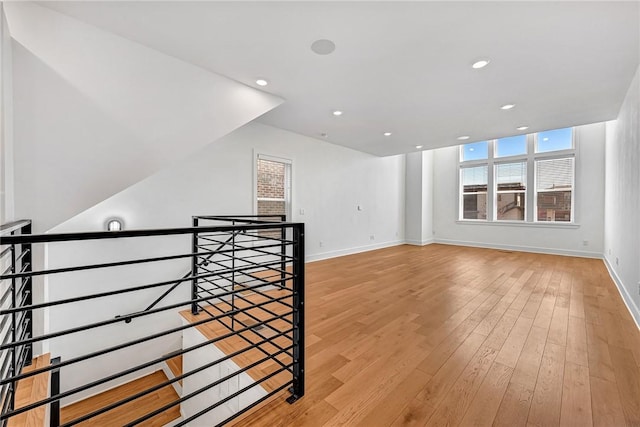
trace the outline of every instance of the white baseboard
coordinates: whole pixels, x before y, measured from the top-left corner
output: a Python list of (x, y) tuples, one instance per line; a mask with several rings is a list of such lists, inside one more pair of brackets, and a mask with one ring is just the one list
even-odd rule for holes
[(498, 244), (477, 242), (442, 239), (435, 238), (433, 243), (462, 246), (514, 251), (523, 252), (528, 252), (545, 254), (569, 256), (602, 259), (603, 257), (602, 253), (596, 252), (568, 250), (564, 249), (532, 247), (528, 246)]
[(640, 308), (638, 307), (629, 293), (627, 287), (624, 286), (622, 281), (609, 261), (606, 256), (604, 258), (604, 262), (612, 279), (616, 285), (621, 296), (627, 308), (634, 319), (637, 326), (640, 330)]
[(325, 252), (306, 256), (305, 259), (306, 262), (311, 262), (323, 260), (341, 256), (349, 255), (389, 247), (401, 245), (406, 242), (403, 240), (397, 240), (399, 241), (394, 241), (375, 244), (338, 250)]
[(434, 243), (434, 239), (432, 238), (429, 239), (420, 241), (418, 240), (407, 239), (404, 243), (410, 245), (421, 246), (425, 246)]

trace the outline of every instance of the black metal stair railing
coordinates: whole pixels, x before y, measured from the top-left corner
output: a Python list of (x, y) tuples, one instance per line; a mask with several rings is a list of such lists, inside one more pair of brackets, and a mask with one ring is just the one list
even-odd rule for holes
[[(32, 302), (32, 280), (30, 274), (32, 270), (32, 254), (31, 243), (21, 243), (12, 245), (0, 245), (0, 267), (2, 271), (0, 278), (0, 309), (17, 307), (22, 308), (30, 306)], [(10, 313), (0, 319), (0, 342), (3, 346), (15, 342), (21, 342), (32, 338), (32, 314), (30, 310)], [(32, 364), (32, 343), (27, 343), (17, 346), (13, 346), (6, 351), (0, 352), (0, 373), (4, 379), (16, 376), (25, 366)], [(31, 234), (31, 221), (23, 220), (5, 224), (0, 227), (0, 242), (4, 243), (7, 238)], [(13, 410), (15, 405), (16, 381), (7, 381), (0, 386), (0, 398), (2, 413)], [(18, 278), (15, 274), (23, 274)]]
[[(13, 417), (46, 405), (49, 409), (51, 425), (69, 426), (106, 416), (128, 404), (181, 381), (192, 384), (173, 400), (127, 421), (127, 425), (139, 425), (182, 404), (184, 418), (174, 422), (178, 426), (206, 419), (207, 425), (222, 425), (287, 389), (290, 395), (287, 399), (291, 404), (304, 395), (304, 224), (284, 222), (281, 216), (194, 217), (194, 227), (164, 229), (34, 235), (28, 234), (30, 224), (23, 224), (23, 234), (9, 232), (2, 240), (3, 254), (12, 254), (13, 264), (0, 277), (12, 296), (10, 303), (0, 306), (0, 324), (25, 325), (26, 332), (19, 328), (0, 344), (0, 360), (10, 360), (9, 368), (1, 370), (0, 389), (4, 398), (0, 421), (3, 426)], [(113, 243), (126, 239), (128, 247), (135, 246), (136, 239), (164, 239), (169, 235), (178, 238), (177, 244), (187, 248), (187, 239), (191, 239), (191, 251), (167, 254), (53, 267), (36, 270), (31, 269), (31, 246), (38, 245), (108, 244), (115, 251)], [(151, 372), (169, 358), (199, 354), (216, 345), (217, 352), (206, 352), (208, 359), (192, 365), (179, 375), (71, 419), (64, 416), (64, 406)], [(18, 408), (14, 404), (16, 383), (41, 374), (50, 374), (52, 379), (51, 396)], [(165, 264), (190, 266), (189, 274), (141, 283), (127, 278), (122, 269), (148, 266), (154, 269)], [(30, 285), (34, 276), (44, 276), (49, 287), (81, 283), (76, 293), (46, 301), (32, 301)], [(172, 342), (195, 328), (205, 337), (168, 352), (163, 348), (127, 365), (122, 352), (148, 352), (154, 342)], [(31, 327), (33, 313), (40, 310), (46, 315), (53, 309), (76, 322), (57, 325), (52, 317), (48, 330), (34, 337)], [(23, 372), (22, 367), (32, 359), (31, 348), (37, 342), (51, 349), (52, 365)], [(114, 314), (83, 321), (73, 316), (108, 300)], [(112, 287), (92, 290), (92, 278), (110, 271), (127, 283), (114, 283)], [(127, 302), (137, 295), (147, 295), (155, 291), (162, 291), (152, 303), (140, 311), (131, 310)], [(203, 385), (194, 381), (216, 368), (221, 373)], [(208, 399), (212, 390), (223, 390), (231, 390), (216, 400)], [(102, 363), (113, 366), (118, 359), (118, 370), (99, 370)], [(61, 358), (55, 349), (63, 349), (69, 354)], [(93, 345), (89, 348), (85, 342), (90, 336)], [(78, 373), (87, 380), (77, 383)], [(204, 395), (207, 403), (198, 407)], [(28, 288), (28, 294), (17, 297)], [(215, 331), (207, 336), (205, 330)]]

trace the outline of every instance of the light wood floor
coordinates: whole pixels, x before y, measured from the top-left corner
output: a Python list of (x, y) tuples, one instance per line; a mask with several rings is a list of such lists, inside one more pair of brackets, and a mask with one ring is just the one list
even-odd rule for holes
[[(18, 381), (16, 392), (15, 407), (20, 408), (32, 403), (42, 400), (48, 397), (50, 374), (47, 372)], [(46, 406), (44, 405), (25, 412), (10, 419), (8, 423), (8, 427), (39, 427), (44, 425), (46, 413)], [(50, 366), (50, 353), (33, 358), (32, 364), (23, 369), (23, 373)]]
[(416, 426), (420, 425), (577, 426), (640, 426), (640, 333), (624, 305), (601, 260), (542, 255), (440, 245), (403, 246), (307, 264), (307, 317), (306, 396), (291, 406), (280, 395), (263, 410), (244, 418), (239, 424), (254, 426)]

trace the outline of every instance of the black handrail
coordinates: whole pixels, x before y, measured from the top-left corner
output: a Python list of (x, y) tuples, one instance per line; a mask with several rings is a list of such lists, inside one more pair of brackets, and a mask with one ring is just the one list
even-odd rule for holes
[[(284, 216), (262, 215), (238, 216), (209, 216), (193, 217), (195, 227), (104, 232), (67, 233), (17, 236), (15, 226), (2, 227), (8, 234), (2, 238), (0, 256), (12, 256), (14, 268), (0, 276), (0, 280), (11, 281), (13, 291), (1, 297), (12, 304), (0, 310), (0, 325), (13, 324), (19, 326), (17, 333), (0, 342), (0, 351), (11, 355), (7, 369), (1, 370), (0, 395), (13, 396), (17, 382), (40, 374), (51, 373), (51, 396), (18, 408), (6, 399), (0, 415), (0, 424), (4, 427), (10, 418), (44, 405), (50, 405), (51, 426), (60, 426), (60, 400), (72, 398), (110, 384), (136, 372), (143, 372), (170, 358), (230, 340), (245, 343), (242, 347), (181, 374), (68, 422), (64, 426), (73, 425), (91, 419), (181, 380), (190, 380), (195, 373), (203, 375), (208, 368), (224, 362), (231, 362), (241, 355), (252, 363), (244, 364), (191, 393), (152, 411), (127, 425), (139, 424), (166, 410), (222, 384), (234, 377), (251, 374), (252, 382), (234, 393), (189, 413), (178, 426), (202, 416), (253, 388), (263, 388), (267, 395), (244, 405), (239, 411), (227, 418), (226, 422), (249, 410), (265, 399), (287, 388), (292, 392), (290, 403), (304, 395), (304, 350), (299, 348), (303, 340), (304, 317), (301, 313), (304, 295), (304, 224), (284, 222)], [(188, 253), (131, 259), (74, 266), (64, 266), (36, 271), (32, 269), (31, 246), (36, 244), (174, 235), (192, 236), (192, 248)], [(82, 290), (80, 295), (41, 302), (32, 300), (31, 283), (33, 276), (48, 276), (65, 273), (65, 279), (72, 273), (125, 266), (167, 262), (180, 259), (193, 261), (191, 271), (177, 279), (163, 280), (94, 293)], [(136, 338), (114, 342), (90, 352), (54, 357), (51, 365), (23, 372), (24, 361), (32, 359), (31, 348), (36, 343), (93, 331), (94, 335), (106, 327), (139, 318), (174, 312), (189, 307), (201, 317), (177, 327), (163, 327), (159, 332), (149, 331)], [(212, 324), (224, 325), (217, 336), (159, 357), (153, 356), (147, 360), (67, 389), (60, 389), (60, 377), (80, 363), (99, 357), (109, 357), (119, 351), (134, 348), (157, 339)], [(127, 295), (161, 286), (169, 287), (142, 311), (55, 329), (37, 336), (23, 330), (31, 327), (33, 311), (57, 307), (73, 307), (98, 298)], [(159, 303), (182, 284), (191, 282), (192, 294), (189, 299), (158, 307)], [(275, 362), (277, 370), (267, 368), (258, 378), (254, 368)], [(274, 380), (280, 381), (283, 374), (290, 375), (289, 379), (277, 386)], [(210, 226), (209, 222), (224, 223)]]

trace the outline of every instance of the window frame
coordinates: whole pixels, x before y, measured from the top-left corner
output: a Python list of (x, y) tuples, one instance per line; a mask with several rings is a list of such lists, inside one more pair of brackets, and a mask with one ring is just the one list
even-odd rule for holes
[[(264, 154), (260, 152), (254, 151), (253, 172), (253, 209), (254, 215), (258, 215), (258, 200), (273, 201), (279, 201), (283, 200), (285, 203), (285, 209), (286, 221), (292, 221), (293, 208), (292, 197), (293, 163), (292, 159), (272, 155)], [(285, 164), (285, 195), (284, 199), (270, 198), (262, 198), (258, 197), (258, 187), (257, 183), (258, 173), (258, 160), (262, 160), (281, 163)]]
[[(488, 159), (463, 161), (463, 144), (458, 146), (457, 167), (458, 210), (456, 222), (499, 225), (507, 225), (567, 227), (576, 227), (578, 214), (576, 210), (576, 203), (578, 166), (577, 162), (579, 143), (576, 127), (572, 127), (572, 148), (556, 151), (536, 152), (538, 133), (526, 134), (526, 140), (527, 154), (497, 157), (497, 140), (502, 138), (487, 140), (488, 148)], [(536, 162), (540, 160), (562, 159), (563, 158), (573, 158), (573, 170), (571, 194), (571, 221), (537, 221), (537, 197)], [(497, 192), (496, 166), (502, 164), (517, 163), (523, 161), (526, 165), (525, 214), (523, 220), (497, 220)], [(487, 189), (487, 219), (463, 219), (463, 204), (464, 198), (462, 179), (462, 169), (470, 167), (483, 166), (488, 166), (487, 174), (488, 178)]]

